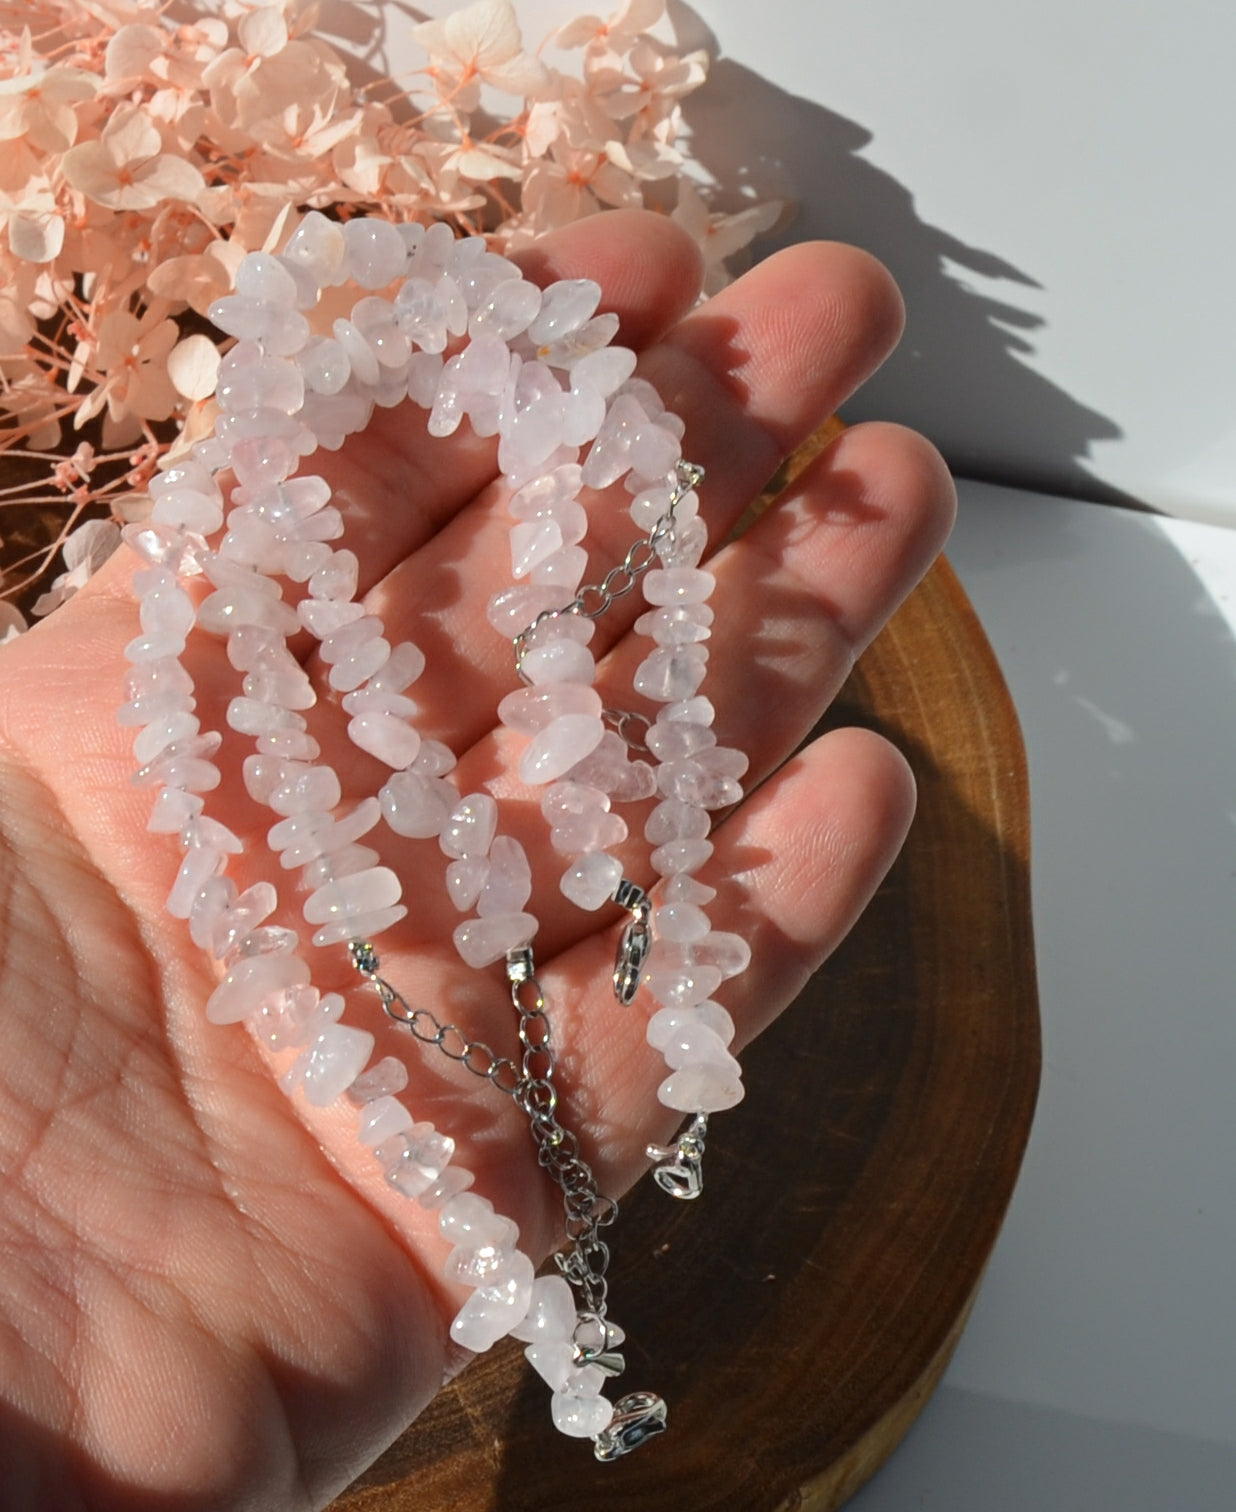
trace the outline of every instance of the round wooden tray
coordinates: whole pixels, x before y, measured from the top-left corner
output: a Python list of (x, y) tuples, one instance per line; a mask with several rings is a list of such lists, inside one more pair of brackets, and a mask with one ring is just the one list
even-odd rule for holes
[(1018, 724), (991, 650), (951, 569), (941, 561), (863, 658), (830, 714), (829, 724), (864, 724), (885, 732), (913, 762), (920, 788), (920, 810), (905, 851), (855, 931), (773, 1029), (745, 1053), (747, 1100), (710, 1129), (704, 1201), (674, 1205), (647, 1182), (626, 1200), (611, 1282), (629, 1336), (627, 1382), (656, 1388), (669, 1402), (671, 1431), (614, 1465), (597, 1464), (586, 1445), (563, 1440), (550, 1425), (544, 1388), (510, 1340), (473, 1365), (334, 1506), (333, 1512), (699, 1512), (829, 1512), (842, 1504), (889, 1455), (936, 1385), (963, 1325), (1011, 1194), (1031, 1122), (1039, 1075), (1039, 1038), (1029, 901), (1027, 787)]

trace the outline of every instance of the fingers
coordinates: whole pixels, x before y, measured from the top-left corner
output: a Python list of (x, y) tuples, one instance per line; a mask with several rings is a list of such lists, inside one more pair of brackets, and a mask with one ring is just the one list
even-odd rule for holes
[[(720, 988), (715, 995), (735, 1020), (735, 1049), (751, 1040), (787, 1006), (852, 925), (896, 857), (914, 813), (914, 783), (906, 762), (883, 739), (865, 730), (833, 731), (801, 753), (715, 832), (716, 851), (709, 865), (709, 879), (720, 891), (708, 910), (715, 928), (739, 932), (752, 947), (752, 967)], [(582, 942), (545, 978), (561, 1024), (564, 1072), (572, 1086), (570, 1114), (601, 1153), (601, 1176), (619, 1193), (639, 1175), (644, 1163), (640, 1153), (649, 1139), (664, 1140), (682, 1117), (658, 1105), (654, 1089), (669, 1072), (644, 1037), (647, 1021), (658, 1005), (642, 990), (630, 1009), (620, 1009), (605, 992), (612, 945), (606, 938)]]
[(641, 371), (656, 386), (667, 406), (686, 422), (685, 454), (708, 469), (709, 519), (718, 540), (789, 454), (875, 371), (897, 343), (905, 316), (899, 292), (885, 268), (860, 250), (831, 242), (797, 245), (765, 261), (683, 321), (643, 359)]
[[(883, 359), (900, 329), (902, 304), (887, 274), (872, 259), (849, 248), (825, 244), (795, 248), (769, 260), (686, 318), (644, 353), (641, 366), (687, 425), (684, 450), (708, 470), (702, 497), (711, 537), (718, 542), (783, 459)], [(424, 548), (399, 565), (371, 596), (393, 634), (407, 633), (435, 660), (454, 652), (472, 669), (468, 684), (424, 682), (417, 691), (427, 723), (456, 747), (475, 741), (489, 726), (495, 701), (512, 686), (513, 655), (485, 620), (485, 604), (496, 587), (510, 582), (509, 519), (499, 499), (452, 521)], [(589, 539), (593, 582), (622, 557), (636, 535), (621, 496), (593, 508)], [(634, 594), (598, 626), (598, 648), (618, 636), (638, 610)]]
[[(802, 742), (833, 699), (856, 659), (943, 547), (955, 513), (955, 489), (936, 449), (915, 433), (896, 426), (872, 423), (843, 433), (754, 526), (709, 563), (718, 580), (714, 600), (718, 610), (709, 645), (710, 685), (721, 678), (724, 691), (715, 697), (718, 739), (745, 752), (751, 761), (748, 789)], [(626, 690), (649, 643), (632, 634), (614, 649), (603, 670), (607, 685)]]

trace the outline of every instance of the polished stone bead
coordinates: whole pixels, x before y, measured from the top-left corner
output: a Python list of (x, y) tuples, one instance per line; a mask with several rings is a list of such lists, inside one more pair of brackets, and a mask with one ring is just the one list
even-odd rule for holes
[(134, 755), (139, 764), (144, 766), (156, 759), (164, 750), (196, 735), (200, 730), (200, 722), (190, 708), (174, 708), (152, 713), (151, 719), (134, 739), (133, 748)]
[(462, 913), (472, 909), (479, 897), (490, 869), (488, 857), (463, 857), (451, 862), (446, 869), (445, 879), (448, 895), (456, 908)]
[(327, 1107), (343, 1093), (363, 1068), (372, 1053), (375, 1038), (369, 1032), (338, 1023), (330, 1023), (322, 1030), (281, 1079), (281, 1085), (289, 1092), (299, 1088), (312, 1106)]
[(715, 588), (716, 580), (712, 573), (696, 568), (679, 567), (670, 569), (653, 569), (646, 574), (643, 583), (644, 596), (649, 605), (660, 606), (698, 605), (705, 602)]
[(343, 225), (347, 274), (365, 289), (381, 289), (403, 274), (407, 260), (407, 249), (397, 229), (390, 223), (370, 216), (353, 218)]
[(466, 795), (454, 806), (441, 830), (439, 843), (445, 855), (456, 859), (466, 856), (486, 856), (496, 833), (497, 819), (497, 804), (490, 795), (478, 792)]
[(662, 904), (654, 910), (653, 921), (654, 932), (659, 939), (682, 944), (690, 944), (703, 939), (709, 932), (711, 927), (707, 914), (697, 906), (687, 903)]
[(695, 878), (685, 873), (678, 873), (665, 880), (658, 889), (659, 900), (663, 902), (688, 902), (704, 907), (717, 896), (716, 889), (700, 882)]
[(528, 337), (536, 345), (549, 344), (560, 340), (569, 333), (577, 330), (595, 313), (601, 297), (601, 286), (592, 280), (575, 279), (557, 281), (544, 290), (538, 315), (528, 328)]
[(296, 611), (259, 585), (268, 581), (251, 572), (249, 582), (238, 581), (209, 595), (198, 608), (198, 619), (204, 629), (217, 634), (226, 635), (241, 625), (261, 626), (285, 637), (294, 634), (299, 627)]
[(297, 615), (304, 627), (321, 640), (325, 640), (337, 631), (366, 617), (364, 607), (359, 603), (343, 600), (304, 598), (297, 605)]
[(674, 531), (658, 550), (666, 569), (684, 569), (695, 568), (703, 557), (708, 545), (707, 528), (702, 518), (697, 517), (681, 524), (676, 523)]
[(655, 847), (671, 841), (704, 838), (709, 834), (712, 825), (707, 813), (697, 806), (674, 799), (665, 799), (652, 810), (645, 823), (644, 836)]
[(626, 393), (617, 396), (611, 405), (604, 423), (589, 451), (583, 467), (583, 480), (588, 487), (599, 490), (610, 486), (630, 469), (632, 449), (641, 428), (649, 425), (648, 417), (636, 398)]
[(555, 1391), (563, 1391), (576, 1368), (573, 1343), (567, 1338), (540, 1341), (530, 1344), (524, 1351), (525, 1357), (544, 1381)]
[(711, 1060), (687, 1063), (662, 1082), (656, 1095), (664, 1105), (685, 1113), (726, 1111), (742, 1100), (744, 1092), (737, 1063), (730, 1058), (731, 1064), (727, 1065)]
[(570, 1341), (576, 1324), (576, 1305), (569, 1283), (560, 1274), (548, 1274), (538, 1278), (533, 1284), (529, 1310), (524, 1320), (511, 1330), (512, 1337), (529, 1344), (538, 1344), (553, 1341)]
[(481, 968), (504, 958), (508, 952), (530, 942), (537, 931), (537, 919), (528, 913), (514, 912), (469, 920), (456, 927), (453, 936), (458, 953), (469, 966)]
[(692, 1025), (705, 1025), (717, 1036), (724, 1048), (734, 1039), (735, 1027), (730, 1014), (718, 1003), (708, 998), (702, 1002), (687, 1008), (668, 1007), (660, 1009), (650, 1017), (646, 1030), (647, 1041), (655, 1049), (662, 1050), (674, 1040), (679, 1032)]
[(344, 282), (348, 275), (346, 260), (347, 250), (343, 225), (312, 209), (304, 215), (288, 242), (283, 255), (308, 273), (321, 288)]
[(226, 859), (224, 851), (211, 846), (189, 846), (181, 863), (174, 883), (166, 903), (167, 910), (174, 918), (187, 919), (197, 896), (208, 880), (223, 869)]
[(376, 1146), (393, 1136), (412, 1128), (414, 1120), (407, 1108), (393, 1096), (386, 1095), (375, 1098), (367, 1103), (362, 1112), (358, 1133), (359, 1142), (368, 1146)]
[(702, 682), (707, 670), (707, 655), (703, 646), (688, 645), (671, 647), (659, 647), (648, 654), (636, 669), (633, 684), (637, 691), (654, 700), (664, 702), (684, 700), (694, 694)]
[(262, 881), (254, 884), (234, 898), (213, 922), (209, 939), (206, 945), (217, 959), (222, 959), (234, 950), (239, 940), (260, 925), (273, 914), (278, 904), (277, 892), (270, 883)]
[(392, 305), (384, 299), (370, 297), (359, 301), (353, 308), (351, 319), (372, 350), (379, 366), (379, 387), (392, 383), (392, 398), (394, 403), (401, 403), (406, 394), (406, 366), (411, 354), (410, 342), (399, 326)]
[(535, 644), (523, 654), (520, 670), (530, 683), (537, 686), (567, 681), (588, 684), (592, 683), (596, 674), (595, 661), (588, 647), (565, 637)]
[(477, 912), (480, 918), (517, 913), (526, 906), (532, 891), (532, 874), (523, 846), (511, 837), (497, 835), (489, 848), (487, 873), (477, 901)]
[(353, 875), (377, 865), (381, 859), (379, 852), (370, 847), (356, 844), (348, 844), (332, 850), (307, 862), (302, 870), (301, 884), (304, 889), (315, 890), (328, 882)]
[(307, 984), (310, 974), (308, 965), (298, 955), (265, 955), (241, 958), (234, 963), (206, 1003), (206, 1016), (210, 1022), (223, 1024), (242, 1021), (256, 1011), (266, 996), (285, 988)]
[(450, 1163), (455, 1148), (453, 1139), (439, 1133), (429, 1123), (416, 1123), (410, 1129), (394, 1134), (376, 1147), (375, 1154), (385, 1173), (388, 1183), (406, 1197), (417, 1198), (439, 1179)]
[(450, 813), (457, 796), (455, 789), (440, 777), (423, 775), (414, 771), (401, 771), (395, 773), (379, 791), (382, 812), (389, 826), (395, 833), (412, 838), (432, 838), (439, 834)]
[(570, 901), (587, 910), (594, 910), (602, 906), (613, 897), (615, 890), (622, 879), (623, 867), (619, 860), (603, 851), (597, 850), (584, 855), (563, 874), (560, 883), (561, 891)]
[(614, 731), (608, 729), (594, 752), (576, 765), (569, 774), (570, 780), (598, 788), (615, 800), (624, 803), (638, 802), (653, 796), (657, 789), (655, 770), (648, 762), (633, 758), (624, 740)]
[(454, 1245), (477, 1247), (490, 1245), (511, 1248), (517, 1243), (519, 1231), (517, 1225), (510, 1219), (496, 1212), (489, 1200), (471, 1192), (464, 1192), (443, 1205), (439, 1213), (438, 1224), (441, 1235)]
[[(558, 716), (533, 737), (520, 758), (518, 769), (521, 780), (532, 785), (552, 782), (563, 776), (595, 750), (605, 734), (605, 727), (600, 717), (594, 714), (567, 714)], [(584, 648), (572, 648), (583, 651), (591, 666), (591, 657)]]
[(452, 1164), (444, 1170), (437, 1179), (420, 1192), (416, 1200), (421, 1207), (429, 1212), (439, 1210), (454, 1197), (464, 1192), (473, 1185), (475, 1178), (471, 1172)]
[(628, 348), (610, 346), (581, 357), (571, 368), (572, 385), (588, 384), (596, 388), (603, 396), (608, 397), (619, 389), (631, 376), (635, 369), (637, 361), (636, 354)]
[(724, 931), (712, 931), (694, 946), (696, 958), (700, 963), (716, 966), (727, 980), (747, 969), (752, 955), (750, 944), (740, 935)]
[(298, 300), (299, 286), (291, 271), (274, 255), (261, 251), (251, 251), (240, 262), (235, 278), (235, 290), (238, 295), (293, 308)]
[(715, 746), (717, 742), (716, 733), (710, 725), (692, 723), (684, 720), (658, 720), (648, 730), (646, 740), (649, 749), (661, 762), (670, 762), (692, 756), (701, 751)]
[(147, 829), (153, 833), (180, 833), (186, 822), (202, 813), (205, 801), (197, 794), (178, 787), (161, 787), (156, 794), (147, 823)]
[(139, 597), (139, 618), (142, 628), (148, 635), (182, 641), (193, 627), (197, 619), (193, 604), (172, 572), (162, 566), (139, 570), (133, 577), (134, 590)]
[(563, 590), (569, 595), (574, 595), (583, 579), (588, 563), (587, 552), (580, 546), (567, 546), (538, 562), (529, 573), (529, 584)]
[(592, 1438), (606, 1429), (612, 1421), (614, 1412), (613, 1404), (605, 1397), (598, 1395), (579, 1396), (562, 1391), (555, 1391), (551, 1398), (551, 1413), (555, 1427), (567, 1437)]
[(645, 973), (644, 982), (655, 999), (664, 1006), (687, 1007), (703, 1001), (711, 996), (723, 979), (719, 968), (703, 965), (661, 967), (655, 961)]
[(219, 748), (223, 740), (220, 732), (211, 731), (201, 733), (167, 747), (151, 762), (137, 771), (131, 780), (137, 786), (159, 785), (194, 792), (205, 792), (217, 787), (220, 781), (219, 768), (209, 759)]
[(331, 1023), (337, 1022), (342, 1017), (344, 1006), (342, 997), (337, 994), (320, 995), (312, 985), (296, 985), (268, 995), (248, 1018), (249, 1025), (260, 1042), (274, 1052), (304, 1047)]
[(348, 722), (348, 735), (354, 744), (395, 770), (403, 770), (411, 766), (418, 753), (421, 741), (420, 734), (405, 720), (385, 711), (372, 711), (357, 715)]
[(464, 1347), (477, 1352), (487, 1349), (521, 1322), (526, 1315), (531, 1301), (534, 1273), (531, 1261), (518, 1250), (511, 1260), (506, 1277), (498, 1283), (478, 1287), (468, 1299), (452, 1323), (450, 1331), (453, 1340)]
[(242, 684), (242, 691), (246, 697), (296, 710), (304, 710), (316, 705), (317, 695), (307, 675), (298, 665), (279, 662), (267, 667), (263, 667), (246, 674)]
[[(507, 343), (524, 331), (540, 312), (542, 301), (542, 290), (536, 285), (519, 277), (499, 276), (492, 292), (484, 302), (474, 307), (469, 326), (471, 332), (495, 334)], [(475, 278), (470, 282), (465, 280), (462, 285), (466, 301), (475, 282)]]
[(518, 523), (514, 526), (510, 534), (510, 546), (513, 576), (518, 579), (526, 576), (543, 561), (560, 550), (565, 544), (561, 527), (556, 520), (551, 518)]
[(385, 662), (390, 653), (390, 645), (382, 636), (375, 636), (367, 640), (350, 654), (341, 658), (331, 667), (328, 678), (331, 687), (340, 692), (347, 692), (355, 689), (368, 680)]
[[(401, 886), (398, 876), (387, 867), (373, 867), (365, 871), (330, 882), (316, 890), (305, 902), (303, 910), (306, 921), (313, 924), (331, 924), (394, 906), (401, 898)], [(365, 931), (358, 931), (359, 938)]]
[(306, 389), (318, 394), (329, 396), (337, 394), (345, 387), (351, 375), (351, 365), (344, 347), (334, 337), (312, 336), (297, 356)]
[(303, 374), (296, 363), (264, 354), (256, 342), (241, 341), (223, 358), (215, 393), (216, 402), (222, 411), (233, 413), (266, 407), (292, 415), (300, 410), (304, 402), (305, 388)]
[(444, 1277), (449, 1281), (473, 1287), (500, 1283), (507, 1275), (513, 1259), (520, 1252), (496, 1243), (459, 1245), (452, 1250), (443, 1266)]
[(360, 1107), (380, 1098), (392, 1096), (404, 1090), (408, 1084), (408, 1072), (406, 1064), (394, 1056), (386, 1056), (359, 1075), (348, 1090), (347, 1096), (354, 1105)]
[(660, 1047), (667, 1065), (671, 1069), (677, 1069), (685, 1065), (711, 1061), (727, 1067), (732, 1059), (721, 1036), (701, 1018), (694, 1020), (685, 1017)]
[[(266, 792), (264, 800), (275, 813), (284, 816), (310, 812), (330, 813), (342, 800), (341, 782), (332, 767), (326, 766), (311, 766), (298, 763), (277, 762), (282, 780), (277, 782)], [(247, 758), (246, 775), (257, 770), (257, 764), (270, 758)]]
[(261, 736), (289, 731), (304, 732), (307, 728), (305, 721), (299, 713), (244, 696), (239, 696), (231, 700), (227, 707), (226, 718), (228, 725), (239, 733), (255, 736)]
[(711, 857), (714, 848), (711, 840), (694, 838), (667, 842), (653, 851), (650, 859), (654, 868), (665, 876), (685, 872), (696, 872)]
[(566, 714), (600, 716), (602, 711), (602, 700), (594, 687), (573, 683), (552, 683), (537, 687), (524, 687), (505, 695), (498, 705), (498, 718), (508, 727), (526, 735), (536, 735), (554, 720)]

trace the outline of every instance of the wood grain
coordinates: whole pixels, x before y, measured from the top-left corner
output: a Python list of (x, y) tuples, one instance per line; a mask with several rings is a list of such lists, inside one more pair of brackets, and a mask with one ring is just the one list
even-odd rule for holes
[(671, 1431), (616, 1465), (597, 1465), (586, 1445), (564, 1441), (550, 1426), (545, 1389), (510, 1340), (469, 1369), (371, 1470), (335, 1503), (335, 1512), (721, 1512), (829, 1512), (842, 1504), (891, 1452), (933, 1389), (961, 1330), (1012, 1191), (1032, 1117), (1039, 1076), (1039, 1038), (1029, 901), (1027, 784), (1018, 724), (991, 651), (953, 572), (940, 562), (863, 658), (828, 721), (871, 726), (886, 734), (910, 757), (920, 784), (920, 808), (908, 846), (858, 927), (778, 1024), (744, 1054), (748, 1099), (710, 1131), (705, 1200), (679, 1207), (646, 1183), (625, 1201), (611, 1284), (629, 1335), (627, 1382), (654, 1386), (670, 1403)]

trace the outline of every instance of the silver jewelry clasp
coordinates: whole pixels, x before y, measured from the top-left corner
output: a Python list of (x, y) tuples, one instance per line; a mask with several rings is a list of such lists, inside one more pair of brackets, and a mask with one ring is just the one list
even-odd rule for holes
[(674, 1198), (685, 1201), (699, 1197), (703, 1188), (702, 1164), (707, 1130), (707, 1114), (697, 1113), (688, 1127), (670, 1147), (648, 1145), (645, 1152), (649, 1159), (659, 1163), (653, 1171), (653, 1179), (661, 1189)]
[(628, 1395), (615, 1403), (614, 1415), (609, 1427), (594, 1437), (594, 1454), (599, 1461), (608, 1462), (622, 1457), (641, 1446), (646, 1440), (664, 1431), (667, 1426), (667, 1408), (663, 1399), (651, 1392), (636, 1392)]
[(594, 1365), (609, 1377), (620, 1375), (626, 1368), (625, 1358), (617, 1347), (623, 1340), (623, 1331), (595, 1312), (586, 1311), (578, 1314), (573, 1336), (573, 1359), (576, 1366)]
[(614, 992), (619, 1002), (627, 1006), (634, 1000), (644, 966), (652, 947), (652, 934), (650, 924), (651, 906), (647, 891), (624, 877), (613, 895), (614, 901), (631, 912), (633, 918), (624, 928), (618, 946), (613, 974)]

